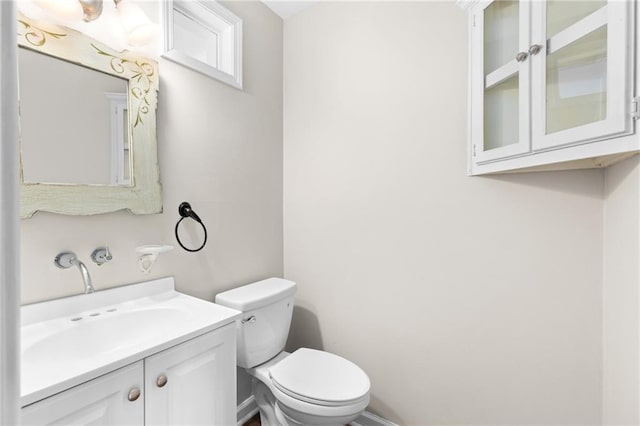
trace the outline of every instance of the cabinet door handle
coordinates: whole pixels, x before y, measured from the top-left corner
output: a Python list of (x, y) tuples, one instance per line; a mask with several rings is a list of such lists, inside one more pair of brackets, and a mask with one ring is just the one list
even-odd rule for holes
[(156, 383), (157, 387), (161, 388), (165, 386), (167, 384), (168, 380), (166, 375), (162, 374), (157, 378)]
[(516, 56), (517, 63), (518, 62), (522, 62), (526, 60), (528, 56), (528, 53), (526, 52), (519, 52)]
[(128, 394), (128, 400), (132, 402), (136, 401), (140, 396), (141, 394), (140, 388), (135, 387), (131, 389)]
[(536, 55), (542, 50), (542, 46), (538, 44), (533, 44), (535, 45), (530, 46), (528, 51), (530, 55)]

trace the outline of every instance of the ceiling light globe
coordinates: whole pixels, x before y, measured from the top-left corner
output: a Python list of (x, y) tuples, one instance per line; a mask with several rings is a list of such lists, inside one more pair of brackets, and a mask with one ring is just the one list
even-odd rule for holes
[(51, 15), (59, 19), (66, 20), (78, 20), (83, 18), (83, 10), (81, 4), (76, 0), (35, 0), (34, 2), (42, 9)]
[(103, 8), (103, 0), (78, 0), (82, 7), (84, 13), (83, 18), (86, 22), (90, 22), (96, 20), (101, 15)]
[(133, 46), (142, 46), (148, 44), (156, 39), (158, 31), (156, 26), (151, 21), (141, 8), (130, 0), (121, 0), (117, 2), (117, 9), (123, 26), (127, 34), (129, 44)]

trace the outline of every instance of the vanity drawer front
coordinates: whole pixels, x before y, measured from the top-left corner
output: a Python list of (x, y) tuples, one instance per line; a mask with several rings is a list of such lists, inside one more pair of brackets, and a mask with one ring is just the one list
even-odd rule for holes
[(27, 406), (22, 409), (22, 422), (23, 426), (50, 425), (106, 425), (144, 425), (144, 399), (142, 394), (144, 379), (143, 360), (135, 363)]

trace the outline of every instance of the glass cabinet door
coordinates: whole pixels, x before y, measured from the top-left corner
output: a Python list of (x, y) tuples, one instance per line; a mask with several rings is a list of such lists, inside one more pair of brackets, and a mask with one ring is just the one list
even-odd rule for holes
[(473, 39), (472, 68), (472, 139), (474, 161), (478, 163), (499, 159), (528, 152), (530, 148), (529, 125), (529, 80), (530, 68), (528, 59), (530, 2), (514, 0), (498, 0), (484, 3), (473, 16), (472, 35)]
[(595, 140), (631, 132), (629, 56), (628, 52), (629, 28), (628, 19), (631, 2), (598, 0), (548, 0), (544, 2), (534, 2), (532, 13), (532, 39), (534, 43), (530, 48), (532, 71), (532, 129), (534, 150), (550, 149), (558, 146)]

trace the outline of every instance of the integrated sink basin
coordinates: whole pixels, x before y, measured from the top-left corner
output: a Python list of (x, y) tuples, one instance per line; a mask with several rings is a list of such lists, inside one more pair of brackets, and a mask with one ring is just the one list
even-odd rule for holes
[(47, 331), (34, 332), (35, 341), (31, 344), (27, 343), (22, 345), (22, 361), (42, 363), (42, 354), (46, 353), (47, 358), (55, 363), (64, 362), (69, 359), (92, 357), (98, 354), (104, 356), (138, 344), (143, 340), (151, 343), (163, 334), (163, 330), (181, 321), (188, 321), (187, 312), (173, 308), (157, 308), (120, 311), (115, 307), (101, 312), (97, 310), (91, 314), (55, 321), (55, 327), (44, 327)]
[(240, 312), (174, 291), (174, 278), (164, 278), (157, 280), (25, 306), (21, 308), (22, 319), (21, 336), (21, 371), (22, 407), (68, 388), (92, 379), (113, 370), (232, 322), (240, 316)]

